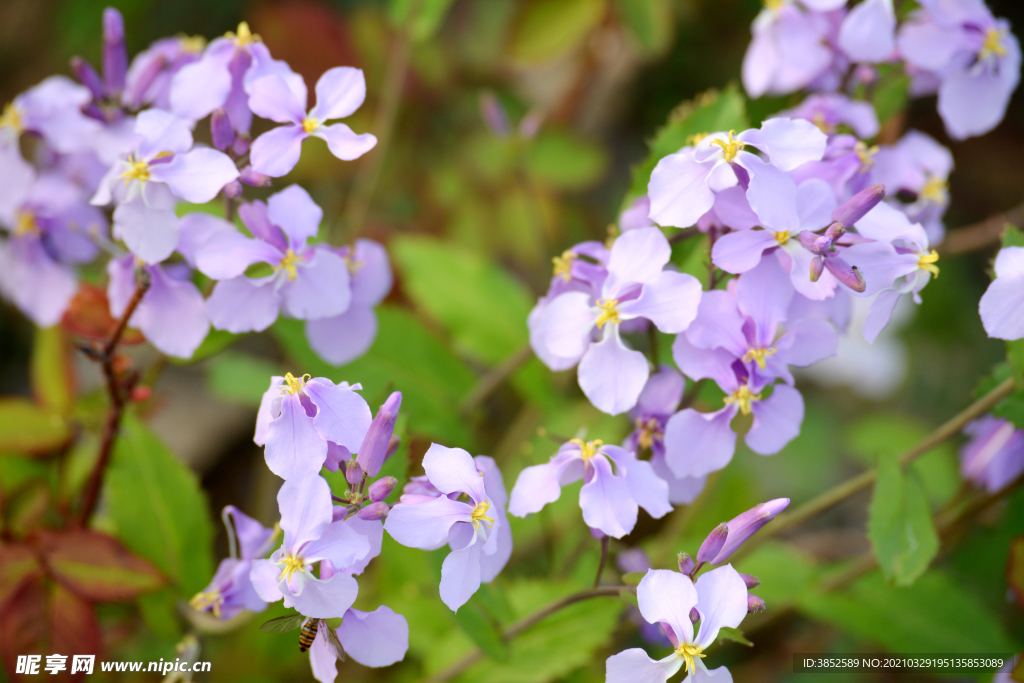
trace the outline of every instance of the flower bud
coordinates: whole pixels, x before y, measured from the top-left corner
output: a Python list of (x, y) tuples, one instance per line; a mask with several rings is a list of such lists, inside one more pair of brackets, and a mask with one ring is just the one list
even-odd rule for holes
[(237, 134), (232, 145), (232, 151), (239, 157), (245, 154), (249, 151), (251, 143), (251, 139), (248, 134)]
[(757, 587), (761, 582), (757, 577), (739, 572), (739, 576), (743, 579), (746, 586), (748, 590)]
[(244, 189), (241, 183), (236, 178), (225, 185), (223, 189), (226, 196), (232, 198), (236, 198), (242, 195)]
[(759, 505), (739, 515), (728, 522), (729, 535), (727, 541), (714, 558), (711, 564), (720, 564), (726, 561), (738, 548), (778, 514), (784, 510), (790, 502), (788, 498), (779, 498)]
[(240, 171), (239, 180), (245, 184), (254, 187), (268, 187), (272, 184), (270, 176), (265, 175), (254, 170), (251, 165), (247, 165)]
[(347, 505), (333, 505), (332, 510), (332, 521), (336, 522), (344, 519), (347, 513), (348, 507)]
[(76, 56), (71, 59), (71, 70), (75, 77), (80, 83), (88, 88), (96, 100), (102, 99), (103, 95), (103, 84), (101, 78), (94, 68), (88, 61), (81, 57)]
[(838, 206), (832, 213), (832, 220), (844, 226), (852, 226), (879, 203), (885, 196), (885, 185), (877, 184), (863, 190)]
[(222, 108), (216, 108), (211, 115), (211, 134), (213, 143), (216, 148), (221, 151), (225, 151), (234, 142), (235, 136), (234, 130), (225, 110)]
[(747, 601), (747, 612), (749, 613), (765, 611), (766, 607), (765, 602), (759, 597), (754, 595), (748, 594)]
[(365, 472), (371, 476), (376, 476), (384, 462), (395, 424), (402, 398), (401, 392), (393, 392), (378, 411), (371, 424), (358, 451), (357, 460)]
[(401, 443), (401, 437), (396, 435), (392, 435), (388, 445), (387, 451), (385, 455), (385, 461), (394, 455), (398, 449)]
[(120, 94), (124, 89), (128, 65), (128, 57), (125, 42), (124, 22), (121, 13), (112, 7), (107, 7), (103, 13), (103, 32), (104, 36), (103, 59), (103, 66), (105, 91), (108, 96), (115, 96)]
[(503, 138), (508, 136), (510, 132), (510, 123), (505, 108), (497, 97), (493, 92), (488, 91), (480, 94), (479, 103), (481, 115), (484, 121), (494, 134)]
[(345, 474), (347, 483), (353, 487), (358, 485), (363, 480), (363, 471), (359, 463), (354, 461), (348, 463)]
[(729, 528), (726, 523), (722, 523), (713, 530), (704, 541), (699, 549), (695, 560), (700, 563), (705, 563), (710, 562), (715, 559), (725, 544), (729, 533)]
[(136, 74), (131, 82), (127, 84), (123, 100), (126, 106), (130, 108), (137, 108), (144, 102), (147, 94), (158, 77), (164, 70), (167, 64), (166, 58), (162, 55), (153, 55), (144, 62), (141, 68), (136, 65)]
[(695, 625), (700, 619), (700, 614), (696, 607), (692, 607), (688, 615), (691, 622)]
[(368, 496), (372, 502), (378, 502), (387, 498), (391, 493), (397, 484), (397, 479), (391, 476), (387, 476), (380, 479), (371, 484), (368, 490)]
[(695, 565), (694, 560), (686, 553), (681, 552), (677, 556), (678, 567), (681, 574), (689, 575)]
[(346, 463), (352, 459), (351, 454), (346, 447), (340, 445), (328, 440), (327, 456), (324, 465), (330, 472), (337, 472)]
[(815, 258), (811, 261), (809, 277), (811, 282), (817, 282), (824, 270), (825, 263), (823, 258)]
[(356, 516), (360, 519), (369, 521), (385, 519), (389, 511), (389, 505), (382, 501), (376, 501), (360, 509)]
[(856, 269), (841, 258), (836, 256), (824, 260), (824, 265), (840, 282), (856, 292), (864, 292), (866, 288), (866, 284), (863, 278)]

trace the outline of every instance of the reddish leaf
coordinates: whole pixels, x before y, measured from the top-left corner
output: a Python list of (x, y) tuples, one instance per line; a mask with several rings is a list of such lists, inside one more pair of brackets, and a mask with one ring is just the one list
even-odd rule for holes
[[(116, 322), (109, 312), (109, 303), (104, 289), (84, 282), (66, 310), (61, 325), (71, 334), (94, 341), (107, 341), (114, 329)], [(143, 335), (136, 330), (128, 329), (122, 337), (121, 344), (126, 345), (138, 344), (144, 341)]]
[(9, 598), (13, 595), (30, 579), (40, 575), (41, 569), (36, 554), (32, 548), (24, 544), (11, 544), (0, 548), (0, 608), (2, 608)]
[[(50, 636), (50, 652), (69, 655), (67, 674), (70, 672), (73, 654), (98, 654), (101, 647), (101, 633), (94, 608), (89, 602), (75, 595), (58, 584), (54, 584), (50, 595), (49, 614)], [(76, 674), (71, 680), (81, 679), (81, 674)]]
[(132, 599), (143, 593), (154, 590), (164, 585), (165, 579), (151, 563), (133, 554), (112, 537), (87, 530), (71, 530), (59, 532), (48, 532), (41, 536), (41, 551), (50, 574), (69, 590), (83, 598), (95, 601), (111, 601)]
[(21, 587), (0, 609), (0, 650), (8, 677), (14, 679), (17, 655), (42, 654), (48, 650), (48, 629), (46, 591), (45, 582), (42, 576), (36, 576), (31, 580), (23, 583)]

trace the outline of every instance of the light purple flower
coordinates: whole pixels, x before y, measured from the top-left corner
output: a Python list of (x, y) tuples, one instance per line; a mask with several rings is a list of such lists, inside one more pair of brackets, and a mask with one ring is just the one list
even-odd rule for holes
[(938, 110), (951, 137), (961, 139), (986, 133), (995, 127), (1003, 118), (1008, 102), (1019, 81), (1021, 64), (1020, 46), (1007, 21), (995, 18), (981, 0), (921, 0), (920, 6), (901, 27), (898, 39), (899, 49), (909, 67), (934, 74), (938, 92)]
[(760, 504), (742, 513), (725, 524), (726, 532), (724, 543), (717, 549), (713, 556), (705, 560), (708, 564), (717, 565), (724, 562), (748, 540), (777, 515), (788, 507), (790, 499), (786, 498), (779, 498)]
[[(146, 105), (166, 110), (171, 110), (171, 83), (176, 74), (186, 66), (197, 61), (202, 54), (205, 41), (200, 37), (178, 36), (156, 40), (149, 48), (137, 54), (128, 69), (122, 101), (123, 105), (129, 109), (134, 110)], [(183, 118), (189, 118), (179, 113), (174, 112)]]
[(254, 169), (271, 177), (280, 177), (292, 170), (299, 159), (302, 141), (311, 136), (318, 137), (326, 141), (332, 154), (343, 160), (353, 160), (363, 155), (376, 145), (376, 138), (371, 133), (357, 135), (343, 122), (327, 126), (326, 121), (349, 117), (365, 100), (365, 80), (361, 70), (349, 67), (335, 67), (324, 73), (316, 84), (317, 104), (306, 114), (307, 89), (301, 79), (286, 79), (276, 75), (266, 76), (253, 81), (250, 89), (249, 106), (257, 115), (286, 125), (274, 129), (262, 135), (253, 142), (250, 158)]
[[(739, 185), (747, 186), (746, 196), (752, 209), (762, 221), (771, 221), (777, 212), (774, 185), (786, 178), (785, 173), (807, 162), (821, 159), (826, 149), (827, 136), (810, 122), (802, 119), (775, 118), (764, 122), (760, 129), (749, 129), (734, 136), (734, 131), (713, 133), (699, 140), (694, 147), (687, 147), (660, 160), (652, 174), (648, 189), (651, 204), (650, 219), (660, 225), (684, 228), (693, 225), (715, 205), (715, 194)], [(768, 161), (745, 149), (748, 145), (756, 147), (767, 156)]]
[(202, 204), (213, 199), (227, 183), (238, 177), (238, 171), (231, 159), (217, 150), (206, 148), (192, 149), (193, 139), (187, 123), (168, 112), (152, 109), (140, 113), (134, 124), (138, 140), (131, 154), (112, 165), (90, 203), (103, 207), (116, 199), (119, 203), (113, 214), (115, 236), (120, 237), (134, 254), (147, 263), (157, 263), (167, 258), (174, 250), (179, 240), (179, 220), (173, 209), (177, 199)]
[(210, 584), (190, 600), (191, 607), (199, 611), (212, 613), (215, 617), (225, 620), (233, 618), (243, 611), (260, 612), (266, 608), (266, 603), (256, 592), (249, 577), (253, 560), (262, 558), (271, 549), (270, 544), (277, 534), (232, 506), (227, 506), (222, 514), (231, 543), (231, 557), (222, 560)]
[[(702, 652), (712, 644), (723, 627), (736, 628), (747, 614), (747, 588), (742, 578), (731, 565), (725, 565), (700, 576), (695, 584), (686, 576), (675, 571), (651, 569), (637, 587), (637, 598), (641, 614), (649, 623), (661, 625), (675, 650), (662, 660), (652, 660), (643, 649), (633, 648), (610, 657), (606, 664), (606, 683), (663, 683), (685, 666), (689, 679), (695, 682), (712, 678), (718, 683), (731, 683), (731, 674), (723, 667), (708, 671), (702, 660), (706, 655)], [(695, 634), (690, 615), (694, 608), (699, 615), (699, 632)]]
[[(379, 409), (370, 426), (359, 448), (357, 461), (361, 470), (371, 477), (377, 476), (387, 456), (402, 399), (402, 393), (397, 391), (392, 393)], [(386, 494), (379, 498), (374, 498), (371, 485), (371, 497), (376, 502), (387, 496)]]
[[(568, 291), (547, 302), (539, 320), (535, 320), (537, 341), (545, 350), (541, 357), (550, 356), (560, 359), (579, 359), (578, 378), (581, 389), (596, 408), (611, 414), (619, 414), (633, 407), (649, 375), (647, 360), (642, 353), (626, 348), (620, 336), (620, 323), (643, 317), (665, 333), (677, 333), (685, 330), (696, 314), (701, 292), (701, 284), (692, 276), (663, 269), (672, 253), (665, 236), (656, 228), (639, 228), (625, 233), (617, 238), (610, 252), (607, 268), (608, 274), (597, 297), (585, 291)], [(603, 335), (594, 343), (595, 330)]]
[(318, 473), (327, 459), (328, 441), (345, 448), (351, 453), (358, 449), (371, 423), (372, 417), (368, 404), (355, 390), (362, 389), (360, 385), (349, 386), (345, 381), (337, 385), (325, 378), (294, 377), (288, 372), (284, 377), (274, 376), (262, 398), (257, 418), (254, 443), (265, 447), (265, 459), (271, 471), (286, 480), (309, 477)]
[(548, 463), (528, 467), (521, 472), (512, 490), (509, 513), (518, 517), (537, 512), (560, 497), (562, 487), (583, 478), (584, 483), (580, 493), (580, 505), (586, 525), (615, 538), (621, 538), (631, 532), (637, 520), (638, 507), (643, 507), (653, 518), (659, 518), (672, 510), (668, 500), (669, 486), (654, 471), (649, 462), (638, 460), (635, 455), (617, 446), (605, 445), (599, 440), (584, 442), (578, 438), (562, 445)]
[[(372, 612), (365, 612), (351, 608), (346, 611), (336, 632), (345, 654), (363, 666), (372, 667), (385, 667), (402, 660), (407, 652), (409, 628), (405, 617), (383, 605)], [(321, 627), (309, 651), (313, 676), (322, 683), (333, 683), (337, 676), (337, 659)]]
[[(257, 593), (266, 603), (284, 599), (284, 607), (292, 607), (305, 616), (315, 618), (343, 618), (358, 594), (357, 582), (348, 572), (337, 569), (353, 566), (371, 554), (371, 545), (366, 536), (354, 527), (352, 523), (367, 524), (359, 520), (334, 520), (330, 489), (324, 478), (314, 475), (286, 481), (278, 492), (278, 502), (281, 515), (280, 526), (284, 533), (282, 546), (271, 554), (270, 558), (254, 560), (250, 576)], [(320, 578), (313, 574), (313, 567), (320, 564)]]
[[(220, 230), (196, 251), (197, 268), (209, 277), (220, 280), (206, 304), (214, 327), (232, 332), (262, 331), (277, 319), (281, 307), (289, 316), (301, 319), (326, 318), (344, 313), (349, 308), (352, 296), (348, 264), (344, 258), (329, 247), (307, 245), (307, 240), (316, 236), (323, 213), (302, 187), (292, 185), (270, 197), (265, 205), (261, 200), (239, 206), (239, 215), (254, 237), (247, 237), (236, 230)], [(264, 277), (250, 278), (244, 274), (248, 267), (259, 262), (269, 264), (275, 272)]]
[(93, 98), (89, 89), (64, 76), (51, 76), (18, 96), (10, 103), (6, 105), (0, 118), (0, 145), (16, 145), (22, 132), (33, 133), (43, 138), (49, 146), (60, 153), (72, 153), (90, 149), (95, 135), (101, 130), (101, 123), (82, 114), (80, 108)]
[(896, 46), (896, 17), (892, 0), (864, 0), (850, 10), (849, 14), (844, 19), (839, 32), (838, 43), (840, 47), (851, 61), (862, 63), (877, 63), (889, 60), (894, 54)]
[(982, 297), (979, 304), (979, 311), (985, 329), (988, 336), (1000, 339), (1013, 340), (1024, 338), (1024, 247), (1006, 247), (999, 252), (994, 263), (995, 278)]
[[(949, 203), (948, 178), (954, 166), (953, 157), (949, 150), (927, 135), (915, 130), (910, 130), (894, 146), (881, 148), (875, 156), (874, 178), (887, 188), (887, 201), (907, 214), (911, 222), (922, 224), (932, 245), (940, 243), (944, 235), (943, 216)], [(904, 196), (910, 196), (907, 203), (900, 201)]]
[(1009, 421), (986, 415), (967, 424), (963, 431), (971, 438), (960, 450), (961, 475), (966, 479), (985, 489), (990, 493), (995, 493), (1010, 484), (1024, 472), (1024, 432), (1018, 429)]
[(374, 308), (386, 298), (393, 286), (393, 275), (387, 251), (381, 244), (367, 239), (357, 239), (353, 247), (333, 249), (345, 262), (348, 267), (351, 284), (351, 299), (348, 308), (339, 315), (307, 320), (305, 325), (306, 335), (311, 347), (321, 358), (334, 365), (343, 365), (356, 359), (368, 351), (376, 338), (378, 323)]
[(644, 195), (637, 198), (624, 210), (620, 214), (618, 222), (619, 231), (624, 232), (640, 228), (655, 227), (649, 216), (650, 210), (650, 200), (648, 196)]
[[(511, 555), (512, 539), (505, 513), (507, 499), (501, 475), (493, 459), (483, 456), (473, 458), (465, 450), (432, 444), (422, 460), (427, 482), (441, 494), (435, 497), (429, 494), (430, 489), (420, 486), (420, 494), (404, 494), (399, 503), (393, 506), (385, 521), (385, 529), (399, 544), (431, 551), (448, 544), (452, 551), (444, 560), (439, 591), (442, 600), (453, 612), (466, 603), (479, 588), (481, 582), (490, 582), (497, 576)], [(456, 500), (462, 493), (469, 497), (468, 503)]]
[(819, 93), (808, 96), (801, 104), (794, 108), (779, 113), (778, 117), (804, 119), (812, 122), (823, 132), (829, 135), (836, 133), (839, 125), (847, 125), (859, 138), (870, 139), (879, 133), (879, 122), (874, 108), (869, 102), (854, 100), (842, 94), (836, 93)]

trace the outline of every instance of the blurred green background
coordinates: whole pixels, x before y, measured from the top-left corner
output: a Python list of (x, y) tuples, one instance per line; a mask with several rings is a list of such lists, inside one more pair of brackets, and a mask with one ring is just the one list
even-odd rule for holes
[[(573, 372), (553, 374), (532, 358), (478, 406), (465, 403), (483, 376), (507, 359), (518, 357), (527, 342), (526, 314), (551, 277), (550, 257), (583, 239), (603, 239), (622, 206), (634, 167), (648, 156), (647, 143), (679, 104), (707, 90), (736, 84), (758, 0), (405, 0), (381, 1), (5, 0), (0, 5), (0, 98), (5, 102), (51, 73), (64, 73), (73, 54), (100, 63), (100, 13), (109, 3), (123, 11), (132, 56), (160, 37), (181, 33), (214, 38), (245, 21), (311, 85), (329, 67), (352, 64), (365, 70), (368, 102), (346, 123), (381, 139), (377, 148), (358, 162), (340, 163), (321, 145), (306, 145), (300, 165), (275, 187), (301, 182), (325, 210), (325, 236), (339, 245), (364, 236), (388, 244), (397, 284), (381, 310), (381, 334), (368, 356), (337, 370), (310, 353), (298, 323), (283, 320), (268, 334), (247, 336), (208, 361), (166, 366), (144, 350), (133, 352), (154, 379), (154, 399), (140, 409), (149, 426), (200, 478), (210, 519), (190, 522), (196, 535), (182, 544), (178, 593), (103, 609), (109, 659), (165, 659), (190, 626), (175, 601), (201, 588), (227, 545), (215, 512), (229, 502), (269, 524), (275, 520), (277, 483), (251, 439), (256, 406), (270, 373), (305, 372), (361, 383), (374, 411), (392, 389), (403, 390), (403, 447), (384, 472), (407, 478), (432, 440), (496, 457), (510, 489), (521, 468), (547, 459), (558, 446), (542, 432), (621, 440), (630, 425), (596, 412), (577, 389)], [(791, 670), (793, 652), (964, 652), (1018, 648), (1024, 639), (1020, 608), (1007, 599), (1007, 552), (1010, 539), (1024, 532), (1024, 497), (987, 512), (912, 588), (888, 589), (877, 571), (840, 591), (819, 595), (814, 582), (870, 548), (864, 532), (869, 495), (864, 493), (763, 548), (738, 568), (761, 576), (768, 613), (749, 618), (742, 628), (755, 647), (724, 643), (709, 664), (729, 664), (736, 681), (800, 680)], [(1006, 355), (1002, 344), (985, 338), (976, 309), (987, 283), (993, 247), (941, 261), (941, 274), (884, 344), (905, 376), (890, 392), (869, 399), (844, 384), (804, 377), (798, 381), (808, 406), (802, 434), (780, 454), (765, 459), (742, 449), (697, 503), (657, 523), (644, 515), (624, 544), (644, 546), (656, 567), (672, 567), (677, 550), (694, 551), (712, 526), (770, 497), (787, 496), (800, 503), (882, 458), (899, 452), (970, 402), (975, 385)], [(459, 680), (502, 682), (602, 680), (605, 657), (639, 641), (618, 600), (592, 601), (562, 612), (505, 649), (493, 640), (494, 628), (591, 582), (599, 550), (582, 523), (572, 487), (542, 513), (513, 523), (516, 551), (506, 571), (455, 617), (435, 595), (443, 554), (412, 551), (385, 539), (385, 551), (361, 580), (360, 609), (387, 603), (411, 622), (410, 651), (405, 663), (378, 672), (349, 662), (341, 668), (342, 680), (421, 680), (481, 644), (491, 656)], [(1018, 90), (1002, 125), (984, 137), (951, 145), (930, 99), (916, 101), (890, 131), (917, 127), (950, 146), (956, 159), (947, 228), (973, 223), (1024, 201), (1024, 97)], [(202, 634), (200, 659), (214, 662), (202, 680), (258, 682), (309, 678), (308, 664), (292, 637), (260, 633), (257, 624), (281, 613), (279, 606), (224, 635)], [(34, 330), (11, 306), (0, 306), (0, 394), (27, 394)], [(953, 442), (915, 464), (936, 510), (960, 487)], [(0, 484), (6, 500), (19, 499), (43, 473), (43, 463), (0, 456)], [(1024, 27), (1024, 2), (989, 0), (994, 13)], [(751, 121), (798, 101), (799, 97), (748, 102)], [(508, 132), (492, 130), (481, 115), (490, 101), (507, 111)], [(86, 398), (99, 389), (94, 367), (79, 363), (79, 389)], [(917, 680), (913, 675), (833, 674), (828, 680)]]

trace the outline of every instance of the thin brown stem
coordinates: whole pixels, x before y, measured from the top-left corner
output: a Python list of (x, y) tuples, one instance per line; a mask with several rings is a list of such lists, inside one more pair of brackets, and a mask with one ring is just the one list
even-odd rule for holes
[(977, 223), (952, 230), (948, 232), (943, 243), (937, 248), (941, 255), (950, 256), (988, 247), (999, 242), (1007, 226), (1024, 224), (1024, 203), (1003, 213), (997, 214)]
[(601, 541), (601, 552), (599, 564), (593, 586), (595, 589), (599, 587), (603, 572), (606, 564), (608, 552), (609, 539), (608, 535), (604, 535)]
[(481, 377), (477, 383), (463, 401), (460, 407), (460, 413), (464, 415), (469, 413), (477, 407), (512, 374), (531, 358), (532, 350), (527, 343)]
[(98, 501), (104, 473), (109, 462), (129, 393), (138, 379), (138, 373), (133, 372), (123, 379), (119, 377), (115, 364), (116, 351), (131, 317), (151, 285), (147, 270), (139, 269), (136, 274), (136, 288), (123, 313), (102, 349), (94, 350), (88, 354), (100, 363), (105, 379), (110, 405), (103, 429), (97, 460), (85, 486), (78, 522), (79, 526), (86, 526), (94, 511)]
[(698, 236), (703, 233), (695, 226), (683, 229), (682, 229), (677, 232), (667, 239), (670, 244), (675, 244), (686, 240), (692, 237)]

